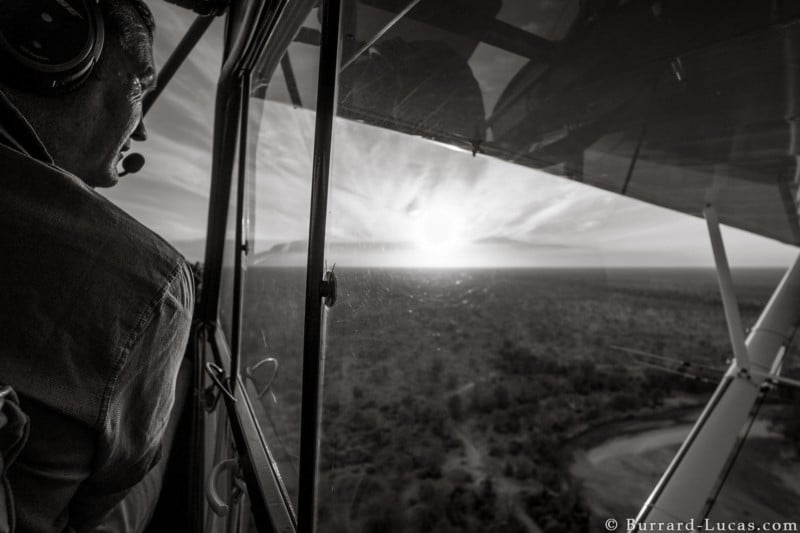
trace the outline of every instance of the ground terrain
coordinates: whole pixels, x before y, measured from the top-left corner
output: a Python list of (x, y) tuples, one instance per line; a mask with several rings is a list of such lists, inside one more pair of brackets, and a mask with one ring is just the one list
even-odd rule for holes
[[(650, 363), (612, 348), (617, 345), (649, 351), (674, 360), (724, 369), (730, 350), (714, 272), (701, 270), (431, 270), (345, 269), (339, 271), (339, 301), (326, 315), (325, 378), (320, 465), (319, 518), (321, 532), (559, 532), (597, 530), (604, 515), (633, 516), (676, 449), (694, 414), (710, 395), (714, 385), (655, 369)], [(297, 269), (259, 268), (248, 271), (243, 346), (246, 367), (269, 355), (279, 361), (278, 375), (258, 404), (262, 427), (290, 490), (296, 492), (302, 338), (303, 271)], [(752, 438), (720, 499), (720, 513), (764, 513), (769, 506), (758, 495), (769, 494), (773, 511), (786, 514), (797, 501), (798, 402), (783, 403), (761, 417), (759, 438)], [(739, 271), (735, 277), (745, 325), (752, 325), (780, 275), (773, 271)], [(272, 374), (263, 367), (250, 384), (252, 390), (267, 383)]]

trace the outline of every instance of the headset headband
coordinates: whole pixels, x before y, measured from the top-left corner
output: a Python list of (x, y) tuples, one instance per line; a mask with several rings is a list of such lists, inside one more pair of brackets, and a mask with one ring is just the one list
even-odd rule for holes
[(41, 93), (59, 93), (66, 92), (76, 87), (88, 77), (101, 54), (104, 42), (104, 24), (98, 0), (0, 0), (0, 74), (3, 82), (21, 89)]

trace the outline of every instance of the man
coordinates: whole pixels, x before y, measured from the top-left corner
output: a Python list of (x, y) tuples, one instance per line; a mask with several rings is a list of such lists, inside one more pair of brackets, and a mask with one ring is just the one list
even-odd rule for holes
[[(153, 16), (141, 0), (103, 0), (99, 5), (105, 30), (102, 50), (86, 79), (54, 92), (19, 83), (6, 62), (0, 69), (0, 376), (0, 383), (12, 386), (19, 396), (20, 407), (30, 418), (29, 440), (8, 472), (19, 532), (85, 531), (103, 523), (136, 484), (141, 482), (159, 459), (162, 438), (174, 399), (176, 377), (188, 336), (193, 302), (191, 275), (182, 257), (170, 246), (92, 190), (113, 185), (119, 180), (117, 165), (132, 140), (146, 137), (141, 120), (141, 100), (155, 80), (152, 53)], [(37, 16), (49, 24), (81, 0), (56, 0)], [(0, 0), (0, 23), (17, 7), (36, 3), (31, 0)], [(0, 29), (11, 32), (7, 19)]]

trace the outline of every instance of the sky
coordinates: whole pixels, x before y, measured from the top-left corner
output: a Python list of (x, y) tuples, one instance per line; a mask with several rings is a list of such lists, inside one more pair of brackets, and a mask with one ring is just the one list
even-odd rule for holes
[[(344, 265), (418, 267), (610, 267), (627, 266), (692, 267), (713, 265), (705, 221), (482, 155), (477, 156), (420, 138), (337, 118), (335, 126), (327, 237), (329, 262)], [(124, 177), (118, 186), (104, 192), (110, 199), (178, 247), (191, 260), (202, 259), (208, 204), (215, 85), (220, 66), (221, 21), (217, 21), (148, 115), (149, 141), (133, 146), (147, 157), (147, 165), (137, 174)], [(267, 94), (283, 102), (268, 101), (254, 107), (250, 133), (257, 144), (250, 154), (255, 160), (254, 263), (303, 266), (308, 223), (314, 119), (313, 112), (288, 105), (282, 78), (278, 72)], [(797, 256), (797, 249), (738, 230), (723, 228), (731, 266), (786, 266)], [(162, 65), (192, 19), (189, 15), (162, 1), (149, 1), (157, 20), (156, 63)], [(295, 43), (291, 53), (304, 102), (314, 99), (316, 48)], [(474, 57), (489, 52), (479, 47)]]

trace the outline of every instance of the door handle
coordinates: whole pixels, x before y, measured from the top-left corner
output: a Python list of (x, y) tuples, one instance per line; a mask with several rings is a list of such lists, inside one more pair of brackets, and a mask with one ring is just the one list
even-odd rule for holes
[(226, 470), (233, 470), (238, 467), (238, 461), (234, 458), (229, 458), (217, 463), (210, 471), (206, 484), (206, 499), (211, 509), (217, 516), (222, 517), (226, 516), (230, 510), (230, 506), (218, 494), (216, 488), (217, 479), (222, 472)]
[[(245, 371), (245, 376), (251, 380), (256, 388), (257, 398), (260, 399), (269, 391), (278, 373), (279, 363), (277, 359), (272, 357), (266, 357), (253, 365), (246, 368)], [(260, 368), (268, 364), (272, 365), (272, 373), (267, 382), (266, 385), (259, 390), (258, 387), (258, 383), (255, 378), (255, 372)]]

